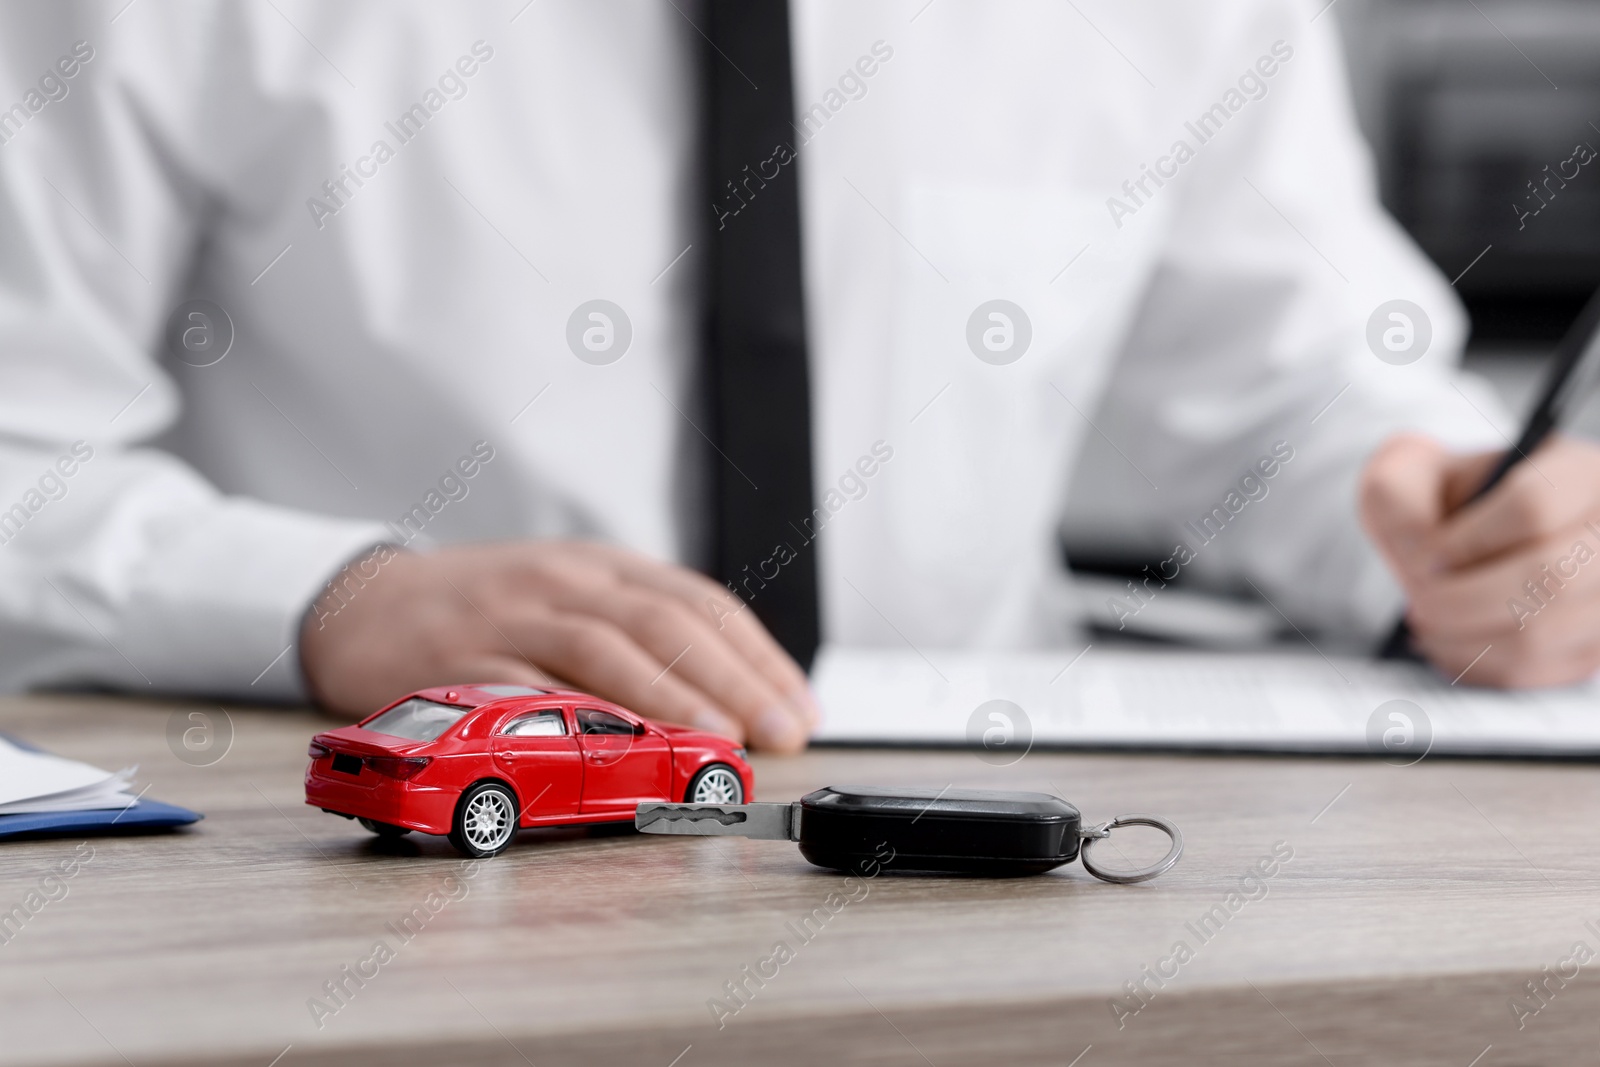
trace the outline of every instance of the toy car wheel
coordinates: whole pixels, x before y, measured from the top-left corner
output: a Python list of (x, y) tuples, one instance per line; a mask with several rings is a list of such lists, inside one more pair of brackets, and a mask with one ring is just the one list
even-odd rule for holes
[(409, 828), (399, 826), (362, 817), (357, 820), (364, 828), (382, 838), (395, 838), (411, 833)]
[(507, 786), (493, 782), (483, 782), (466, 790), (457, 805), (449, 840), (463, 854), (477, 859), (496, 855), (509, 845), (517, 830), (518, 804)]
[(689, 803), (744, 804), (744, 792), (742, 780), (733, 768), (725, 764), (711, 764), (701, 769), (693, 778), (686, 791), (685, 801)]

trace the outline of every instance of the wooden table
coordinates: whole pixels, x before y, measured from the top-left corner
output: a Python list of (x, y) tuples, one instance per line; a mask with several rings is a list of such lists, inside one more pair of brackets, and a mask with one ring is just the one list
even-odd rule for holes
[[(525, 833), (513, 850), (468, 872), (441, 839), (411, 837), (387, 852), (356, 825), (302, 805), (305, 742), (322, 721), (302, 711), (228, 709), (235, 735), (227, 756), (208, 766), (188, 766), (168, 746), (169, 720), (216, 707), (80, 697), (0, 700), (0, 728), (105, 767), (137, 762), (153, 796), (206, 812), (204, 823), (171, 835), (0, 844), (0, 911), (23, 899), (64, 858), (93, 854), (0, 950), (0, 1064), (418, 1065), (715, 1064), (1353, 1064), (1526, 1065), (1590, 1063), (1600, 1047), (1599, 773), (1587, 765), (1429, 760), (1405, 769), (1367, 760), (1032, 754), (1010, 768), (990, 767), (971, 753), (832, 750), (757, 762), (759, 800), (789, 799), (827, 782), (948, 784), (1061, 791), (1094, 818), (1147, 809), (1178, 819), (1189, 841), (1183, 862), (1156, 882), (1126, 887), (1094, 882), (1075, 865), (1044, 877), (1001, 881), (902, 876), (853, 881), (811, 868), (785, 843), (574, 832)], [(747, 979), (781, 940), (790, 950), (770, 979)], [(1130, 861), (1161, 847), (1153, 836), (1122, 843)], [(1275, 846), (1294, 857), (1243, 883)], [(749, 992), (741, 1006), (724, 986), (742, 980)], [(1147, 1000), (1130, 998), (1125, 983), (1143, 980)], [(324, 983), (343, 981), (348, 993), (332, 999)], [(358, 987), (345, 966), (371, 974)]]

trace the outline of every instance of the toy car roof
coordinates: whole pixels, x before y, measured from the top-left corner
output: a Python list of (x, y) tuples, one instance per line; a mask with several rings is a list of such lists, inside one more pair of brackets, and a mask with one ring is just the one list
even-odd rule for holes
[(552, 687), (536, 687), (513, 684), (484, 683), (478, 684), (433, 687), (416, 691), (408, 696), (464, 707), (477, 707), (512, 698), (557, 697), (585, 697), (589, 696), (575, 690)]

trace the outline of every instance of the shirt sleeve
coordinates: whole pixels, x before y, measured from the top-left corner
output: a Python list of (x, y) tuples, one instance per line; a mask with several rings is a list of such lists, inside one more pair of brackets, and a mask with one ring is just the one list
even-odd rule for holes
[[(1207, 82), (1192, 87), (1177, 129), (1193, 153), (1160, 165), (1176, 175), (1118, 213), (1121, 226), (1166, 226), (1162, 256), (1095, 419), (1138, 474), (1121, 480), (1129, 490), (1116, 506), (1126, 523), (1165, 538), (1177, 558), (1164, 570), (1262, 595), (1292, 622), (1365, 639), (1388, 627), (1400, 606), (1400, 592), (1358, 524), (1357, 486), (1364, 460), (1383, 439), (1405, 429), (1431, 434), (1456, 449), (1504, 448), (1508, 418), (1487, 386), (1456, 369), (1467, 323), (1454, 291), (1379, 205), (1370, 156), (1354, 120), (1332, 18), (1314, 19), (1310, 4), (1261, 4)], [(1378, 310), (1403, 299), (1422, 313), (1401, 309), (1413, 331), (1410, 352), (1383, 348), (1383, 329), (1399, 329), (1390, 342), (1404, 345), (1405, 324)], [(1262, 459), (1280, 460), (1269, 478), (1256, 467)], [(1369, 342), (1369, 321), (1380, 320), (1377, 350)]]
[[(181, 393), (159, 359), (166, 322), (181, 298), (205, 209), (203, 190), (174, 147), (188, 116), (121, 80), (114, 56), (154, 48), (147, 62), (169, 71), (204, 69), (163, 50), (193, 46), (193, 28), (153, 26), (126, 50), (98, 46), (105, 27), (81, 4), (0, 9), (0, 85), (29, 87), (0, 129), (0, 690), (75, 685), (269, 699), (304, 697), (295, 643), (302, 615), (323, 584), (348, 560), (388, 536), (380, 524), (317, 515), (224, 494), (156, 442), (178, 417)], [(173, 75), (172, 99), (206, 100), (203, 88)]]

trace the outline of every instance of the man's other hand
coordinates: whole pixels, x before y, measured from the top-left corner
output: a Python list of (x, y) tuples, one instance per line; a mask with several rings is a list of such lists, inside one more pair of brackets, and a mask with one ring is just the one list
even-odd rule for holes
[(1558, 685), (1587, 679), (1600, 667), (1600, 447), (1557, 436), (1520, 463), (1484, 498), (1464, 505), (1497, 462), (1499, 453), (1452, 455), (1431, 438), (1401, 434), (1383, 443), (1367, 463), (1360, 492), (1363, 523), (1407, 593), (1407, 616), (1417, 648), (1446, 675), (1481, 684), (1516, 687)]
[(324, 592), (301, 630), (301, 664), (314, 699), (335, 714), (360, 718), (415, 688), (475, 682), (565, 684), (593, 693), (653, 719), (711, 730), (777, 753), (802, 750), (818, 715), (803, 673), (734, 593), (699, 574), (609, 546), (579, 542), (512, 542), (453, 547), (426, 554), (388, 552), (375, 577)]

